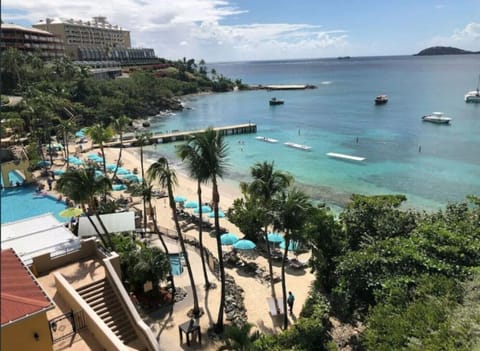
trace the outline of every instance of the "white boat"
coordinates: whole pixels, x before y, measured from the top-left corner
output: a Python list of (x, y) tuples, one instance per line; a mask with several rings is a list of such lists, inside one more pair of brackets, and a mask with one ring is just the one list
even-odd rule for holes
[(473, 91), (467, 92), (467, 93), (464, 98), (465, 100), (465, 102), (480, 103), (480, 74), (479, 77), (477, 85), (477, 89)]
[(388, 101), (388, 96), (383, 94), (382, 95), (378, 95), (374, 100), (374, 101), (376, 105), (386, 104)]
[(307, 145), (299, 144), (291, 142), (286, 142), (283, 144), (289, 147), (295, 148), (307, 151), (310, 151), (311, 149), (311, 147)]
[(256, 139), (262, 141), (272, 143), (276, 143), (279, 141), (276, 139), (270, 138), (262, 136), (257, 136)]
[(330, 152), (330, 153), (325, 154), (330, 157), (335, 158), (352, 161), (356, 161), (361, 162), (365, 160), (366, 159), (365, 157), (361, 157), (337, 153)]
[(422, 119), (423, 121), (428, 122), (439, 124), (449, 124), (452, 119), (452, 118), (444, 116), (444, 113), (442, 112), (433, 112), (432, 114), (423, 116)]

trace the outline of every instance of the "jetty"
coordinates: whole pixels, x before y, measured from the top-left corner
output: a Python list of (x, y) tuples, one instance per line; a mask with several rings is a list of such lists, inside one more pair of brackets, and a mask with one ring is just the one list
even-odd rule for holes
[(308, 84), (289, 84), (287, 85), (248, 85), (249, 89), (254, 90), (298, 90), (313, 89), (317, 88), (316, 86)]
[(326, 155), (332, 158), (342, 159), (344, 160), (361, 162), (365, 160), (366, 159), (365, 157), (361, 157), (337, 153), (329, 152), (331, 153), (327, 153)]
[(299, 144), (291, 142), (285, 142), (284, 145), (285, 145), (292, 148), (300, 149), (306, 151), (310, 151), (311, 149), (311, 147), (307, 145)]
[[(170, 132), (155, 134), (151, 136), (149, 144), (160, 144), (187, 140), (190, 136), (204, 132), (205, 128), (200, 130), (182, 131), (174, 130)], [(255, 133), (257, 132), (257, 125), (253, 123), (248, 123), (244, 124), (212, 128), (216, 131), (219, 131), (223, 135), (231, 135)], [(138, 146), (137, 138), (133, 135), (123, 137), (123, 147), (134, 146)], [(104, 147), (120, 147), (120, 140), (104, 143)], [(100, 145), (93, 145), (94, 147), (98, 147)]]

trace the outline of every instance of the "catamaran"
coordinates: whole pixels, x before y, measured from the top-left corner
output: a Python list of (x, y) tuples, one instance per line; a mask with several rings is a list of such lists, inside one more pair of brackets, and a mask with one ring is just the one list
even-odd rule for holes
[(311, 147), (307, 145), (299, 144), (291, 142), (286, 142), (283, 144), (289, 147), (295, 148), (307, 151), (310, 151), (311, 149)]
[(272, 143), (276, 143), (279, 141), (276, 139), (270, 138), (262, 136), (257, 136), (256, 139), (262, 141)]

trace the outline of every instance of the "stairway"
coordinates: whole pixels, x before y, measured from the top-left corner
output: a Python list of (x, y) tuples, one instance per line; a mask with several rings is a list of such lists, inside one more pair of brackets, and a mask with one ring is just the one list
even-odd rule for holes
[(77, 289), (77, 291), (81, 296), (105, 323), (117, 336), (126, 346), (138, 338), (133, 327), (127, 315), (107, 279), (106, 279), (99, 280)]

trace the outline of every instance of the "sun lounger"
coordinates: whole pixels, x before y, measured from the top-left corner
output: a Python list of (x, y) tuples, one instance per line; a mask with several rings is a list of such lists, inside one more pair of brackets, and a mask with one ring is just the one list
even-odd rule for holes
[(294, 258), (289, 260), (289, 267), (296, 269), (303, 269), (308, 266), (306, 262), (299, 261), (298, 259)]
[[(284, 314), (283, 303), (283, 298), (277, 298), (276, 300), (277, 304), (275, 303), (275, 299), (272, 297), (268, 297), (267, 300), (269, 308), (269, 311), (272, 316), (282, 315)], [(277, 308), (278, 306), (278, 310)]]

